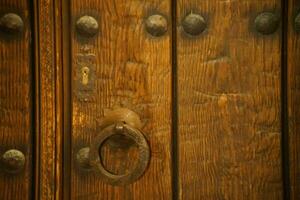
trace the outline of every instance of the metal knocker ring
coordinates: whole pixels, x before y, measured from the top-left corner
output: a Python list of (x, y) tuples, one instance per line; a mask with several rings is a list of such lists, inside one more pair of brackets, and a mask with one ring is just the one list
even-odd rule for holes
[[(91, 165), (102, 179), (104, 181), (112, 185), (122, 185), (129, 184), (135, 181), (143, 174), (147, 167), (149, 162), (150, 156), (150, 149), (145, 137), (142, 132), (137, 129), (133, 128), (127, 124), (121, 122), (109, 126), (103, 129), (97, 136), (93, 141), (90, 147), (90, 154), (89, 156)], [(139, 155), (138, 161), (136, 167), (130, 172), (126, 174), (120, 175), (113, 174), (104, 168), (99, 152), (104, 142), (110, 137), (114, 135), (118, 135), (119, 134), (124, 135), (131, 138), (136, 143), (138, 147)]]

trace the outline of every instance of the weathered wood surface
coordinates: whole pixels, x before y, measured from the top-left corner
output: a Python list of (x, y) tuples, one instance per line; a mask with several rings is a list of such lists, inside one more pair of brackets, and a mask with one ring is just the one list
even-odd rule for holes
[(20, 34), (15, 35), (1, 32), (0, 39), (0, 126), (0, 157), (6, 151), (10, 149), (17, 149), (23, 152), (25, 156), (25, 167), (18, 173), (14, 174), (10, 174), (4, 171), (0, 165), (0, 199), (7, 200), (22, 200), (31, 199), (32, 195), (32, 147), (33, 132), (32, 121), (33, 114), (32, 105), (32, 96), (33, 92), (32, 83), (33, 78), (32, 74), (33, 72), (31, 55), (32, 57), (31, 19), (32, 19), (29, 1), (25, 0), (14, 1), (8, 0), (2, 0), (0, 3), (0, 12), (1, 16), (6, 13), (16, 13), (23, 19), (24, 27)]
[(36, 129), (36, 142), (35, 184), (35, 195), (36, 199), (41, 199), (45, 200), (54, 199), (60, 199), (62, 196), (62, 191), (63, 187), (62, 182), (62, 157), (63, 153), (62, 146), (62, 139), (63, 135), (62, 130), (62, 125), (63, 121), (62, 116), (62, 94), (62, 64), (61, 17), (62, 13), (61, 8), (61, 1), (57, 0), (43, 0), (39, 1), (34, 1), (35, 17), (35, 42), (36, 77), (36, 118), (35, 125)]
[[(281, 136), (281, 35), (280, 27), (273, 35), (259, 35), (253, 28), (254, 18), (263, 11), (271, 11), (281, 16), (281, 0), (269, 0), (259, 1), (255, 0), (233, 1), (209, 0), (177, 0), (177, 18), (178, 24), (177, 31), (178, 92), (179, 180), (179, 199), (231, 199), (282, 199)], [(206, 18), (208, 25), (206, 31), (196, 38), (190, 38), (183, 33), (180, 23), (184, 16), (190, 12), (199, 13)]]
[(288, 102), (289, 134), (289, 147), (290, 152), (289, 156), (290, 160), (290, 173), (291, 195), (291, 199), (295, 200), (300, 199), (300, 136), (299, 132), (300, 128), (300, 118), (299, 120), (300, 112), (299, 100), (300, 98), (300, 63), (299, 59), (300, 51), (300, 33), (295, 31), (294, 23), (297, 12), (299, 14), (300, 2), (296, 0), (288, 0), (288, 19), (287, 50), (288, 60), (287, 58), (288, 66), (288, 86)]
[[(72, 126), (71, 139), (72, 143), (71, 182), (70, 195), (72, 199), (137, 199), (171, 199), (172, 192), (171, 187), (171, 54), (171, 9), (169, 0), (130, 1), (118, 0), (76, 0), (71, 2), (71, 20), (70, 27), (71, 31), (72, 93)], [(123, 107), (128, 108), (138, 113), (145, 125), (142, 129), (150, 145), (151, 151), (151, 161), (144, 175), (135, 183), (124, 186), (112, 186), (103, 182), (94, 172), (86, 172), (79, 169), (75, 161), (76, 154), (80, 148), (88, 146), (98, 133), (99, 129), (99, 122), (108, 110), (116, 107)], [(137, 154), (134, 146), (127, 149), (114, 147), (106, 145), (102, 149), (102, 155), (106, 168), (117, 174), (121, 174), (132, 169)], [(92, 58), (87, 66), (95, 69), (95, 87), (86, 101), (77, 94), (75, 76), (79, 60), (83, 57)], [(153, 38), (145, 32), (144, 21), (147, 16), (156, 12), (165, 15), (169, 22), (169, 30), (163, 37)], [(75, 27), (76, 20), (82, 15), (91, 15), (97, 19), (99, 26), (99, 33), (94, 37), (87, 39), (77, 34)]]

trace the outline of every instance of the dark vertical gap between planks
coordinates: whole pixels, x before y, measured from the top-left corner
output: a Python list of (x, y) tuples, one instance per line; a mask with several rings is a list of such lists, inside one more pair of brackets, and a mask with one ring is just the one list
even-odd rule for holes
[(38, 49), (38, 39), (37, 41), (38, 36), (37, 19), (38, 21), (37, 12), (37, 1), (28, 1), (29, 7), (31, 11), (30, 18), (30, 23), (31, 35), (30, 37), (32, 42), (31, 47), (32, 45), (31, 52), (31, 66), (30, 70), (32, 86), (31, 87), (32, 94), (31, 98), (32, 104), (31, 130), (32, 136), (32, 162), (31, 160), (32, 166), (32, 174), (31, 179), (32, 177), (31, 190), (31, 199), (38, 199), (38, 184), (39, 186), (38, 179), (38, 172), (36, 172), (38, 169), (38, 158), (39, 152), (38, 154), (39, 149), (37, 145), (38, 145), (38, 136), (39, 131), (37, 131), (39, 126), (38, 113), (39, 109), (38, 98), (39, 91), (38, 93), (39, 86), (38, 88), (38, 53), (37, 55)]
[(177, 108), (178, 110), (177, 82), (178, 84), (177, 75), (177, 9), (176, 0), (171, 0), (171, 9), (172, 9), (171, 13), (172, 17), (171, 16), (172, 26), (172, 46), (171, 44), (172, 50), (172, 58), (171, 56), (172, 62), (172, 115), (172, 167), (172, 198), (173, 200), (177, 200), (179, 199), (178, 194), (179, 196), (178, 171), (178, 113)]
[(288, 133), (289, 135), (288, 118), (288, 97), (287, 70), (288, 72), (287, 66), (288, 68), (287, 61), (287, 55), (288, 51), (287, 46), (287, 41), (288, 19), (288, 1), (284, 0), (282, 0), (282, 54), (281, 52), (282, 58), (282, 66), (281, 64), (282, 72), (281, 86), (282, 106), (281, 104), (282, 110), (281, 114), (282, 120), (282, 165), (283, 187), (283, 199), (288, 200), (290, 199), (290, 182), (289, 173), (290, 169), (289, 164), (289, 140)]
[(34, 108), (34, 128), (34, 143), (33, 153), (34, 167), (34, 179), (33, 183), (34, 187), (32, 188), (34, 197), (33, 199), (34, 199), (38, 200), (40, 195), (40, 183), (39, 179), (40, 175), (40, 158), (39, 160), (40, 152), (40, 117), (40, 86), (39, 82), (40, 78), (40, 73), (39, 60), (40, 62), (39, 51), (40, 46), (39, 43), (39, 31), (38, 33), (39, 27), (39, 2), (38, 0), (34, 0), (32, 4), (33, 16), (32, 15), (33, 24), (32, 22), (33, 30), (32, 34), (33, 46), (33, 53), (34, 77), (33, 85), (34, 89), (34, 95), (33, 93), (34, 102), (33, 100)]
[(71, 83), (71, 59), (70, 52), (71, 48), (70, 19), (70, 0), (66, 0), (62, 2), (62, 34), (63, 40), (62, 40), (63, 70), (63, 119), (63, 134), (64, 132), (63, 141), (63, 166), (62, 164), (63, 170), (63, 199), (69, 200), (71, 196), (70, 192), (71, 168), (71, 115), (72, 117), (71, 110), (71, 90), (72, 92)]

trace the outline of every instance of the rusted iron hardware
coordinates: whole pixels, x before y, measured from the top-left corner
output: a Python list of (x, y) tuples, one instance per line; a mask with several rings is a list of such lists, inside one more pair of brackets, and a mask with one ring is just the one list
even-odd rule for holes
[(203, 16), (202, 16), (199, 14), (193, 13), (189, 13), (191, 14), (186, 15), (183, 20), (182, 22), (182, 26), (185, 33), (192, 36), (196, 36), (200, 34), (206, 29), (207, 25), (207, 23)]
[[(148, 165), (150, 158), (150, 148), (144, 135), (140, 130), (142, 126), (141, 120), (138, 115), (134, 112), (128, 109), (124, 108), (119, 108), (112, 111), (100, 122), (98, 135), (93, 140), (89, 149), (88, 147), (80, 149), (76, 156), (76, 160), (78, 165), (84, 169), (90, 169), (90, 165), (93, 170), (97, 173), (102, 180), (107, 183), (113, 185), (124, 185), (132, 183), (142, 176), (146, 169)], [(107, 170), (103, 164), (100, 156), (101, 148), (105, 141), (110, 140), (112, 136), (116, 136), (118, 135), (125, 136), (133, 140), (138, 149), (139, 153), (138, 161), (134, 169), (130, 172), (126, 174), (118, 175), (112, 173)], [(119, 139), (123, 139), (121, 136)]]
[(23, 30), (24, 24), (24, 23), (21, 17), (18, 15), (14, 13), (6, 13), (8, 14), (4, 14), (0, 19), (0, 30), (3, 32), (12, 34), (19, 33)]
[(76, 29), (78, 33), (86, 37), (91, 37), (97, 34), (99, 27), (97, 20), (93, 17), (91, 16), (85, 15), (81, 17), (76, 21)]
[(89, 156), (90, 148), (88, 147), (83, 147), (85, 148), (82, 148), (77, 152), (76, 157), (76, 162), (80, 169), (86, 170), (90, 170), (92, 169), (92, 165), (91, 167), (89, 160)]
[(146, 31), (151, 35), (155, 37), (159, 37), (162, 36), (167, 32), (168, 28), (168, 23), (167, 18), (159, 14), (155, 14), (150, 16), (146, 19), (145, 25), (146, 27)]
[(294, 24), (295, 23), (294, 27), (296, 32), (300, 32), (300, 13), (298, 13), (295, 18)]
[(274, 33), (278, 28), (280, 20), (280, 17), (275, 14), (271, 12), (265, 12), (258, 15), (255, 20), (255, 27), (256, 31), (257, 31), (262, 34), (267, 35)]
[(94, 54), (88, 53), (77, 54), (75, 76), (75, 92), (80, 101), (90, 101), (92, 98), (95, 86), (95, 68), (96, 58)]
[(1, 160), (1, 165), (2, 165), (4, 170), (9, 173), (17, 173), (21, 171), (24, 167), (25, 163), (25, 158), (24, 154), (20, 151), (15, 149), (12, 149), (7, 151), (2, 155)]

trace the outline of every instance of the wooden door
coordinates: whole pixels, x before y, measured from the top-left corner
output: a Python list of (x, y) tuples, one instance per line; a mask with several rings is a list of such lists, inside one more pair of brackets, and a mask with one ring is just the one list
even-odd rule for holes
[[(70, 141), (70, 162), (65, 166), (69, 172), (70, 185), (67, 189), (70, 199), (80, 199), (86, 197), (92, 199), (170, 199), (172, 194), (171, 179), (171, 75), (172, 70), (171, 63), (171, 29), (166, 30), (162, 37), (156, 38), (145, 32), (145, 20), (154, 14), (160, 14), (169, 25), (171, 18), (171, 5), (169, 0), (133, 1), (129, 2), (121, 0), (115, 1), (106, 0), (102, 1), (90, 0), (83, 1), (72, 1), (69, 6), (70, 12), (70, 69), (70, 118), (70, 132), (67, 140)], [(112, 186), (102, 181), (84, 160), (88, 155), (91, 144), (102, 131), (106, 127), (121, 121), (127, 122), (127, 115), (135, 115), (136, 112), (142, 123), (138, 128), (143, 132), (152, 151), (151, 160), (147, 167), (147, 173), (138, 182), (121, 186)], [(135, 160), (139, 158), (138, 147), (131, 140), (124, 138), (130, 144), (124, 144), (117, 138), (115, 142), (104, 144), (101, 152), (104, 166), (114, 174), (124, 174), (134, 170), (134, 166), (138, 164)], [(121, 109), (129, 109), (128, 113)]]
[(299, 1), (267, 0), (262, 1), (180, 0), (32, 0), (12, 1), (4, 0), (0, 5), (0, 152), (1, 159), (0, 174), (0, 199), (8, 200), (27, 199), (79, 199), (118, 199), (122, 200), (161, 199), (199, 200), (222, 199), (230, 200), (251, 199), (256, 200), (299, 199), (299, 162), (298, 109), (298, 86), (300, 14)]
[[(178, 113), (178, 165), (179, 171), (178, 180), (179, 199), (281, 199), (283, 195), (281, 148), (281, 137), (282, 133), (281, 120), (281, 45), (282, 41), (280, 20), (282, 8), (280, 0), (256, 1), (234, 1), (230, 2), (216, 1), (200, 1), (182, 0), (177, 3), (177, 21), (181, 21), (184, 16), (186, 16), (177, 29), (177, 45)], [(205, 27), (202, 33), (197, 33), (184, 25), (189, 18), (201, 16)], [(260, 23), (264, 23), (272, 17), (273, 22), (269, 22), (269, 27), (263, 28)]]
[(33, 172), (33, 134), (34, 136), (33, 113), (34, 88), (33, 79), (33, 58), (32, 31), (31, 27), (32, 23), (31, 8), (29, 2), (25, 0), (15, 1), (5, 0), (0, 2), (0, 67), (0, 157), (0, 199), (31, 199), (33, 196), (32, 192)]

